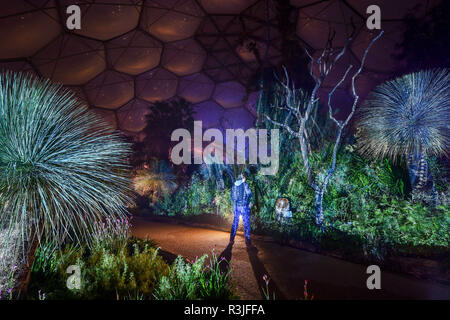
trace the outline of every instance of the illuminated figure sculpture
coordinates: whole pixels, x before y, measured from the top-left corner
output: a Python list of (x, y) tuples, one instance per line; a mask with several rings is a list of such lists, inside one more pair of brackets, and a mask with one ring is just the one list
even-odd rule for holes
[(234, 184), (231, 191), (231, 197), (234, 207), (234, 218), (230, 238), (230, 244), (233, 245), (234, 244), (234, 240), (239, 223), (240, 216), (242, 216), (244, 225), (245, 241), (248, 248), (255, 248), (251, 245), (250, 234), (250, 208), (252, 205), (251, 201), (253, 196), (250, 188), (247, 183), (245, 183), (246, 178), (245, 174), (241, 174)]
[(281, 223), (285, 222), (289, 222), (292, 216), (292, 212), (290, 209), (289, 200), (286, 198), (279, 198), (276, 203), (276, 204), (275, 208), (277, 221), (281, 222)]

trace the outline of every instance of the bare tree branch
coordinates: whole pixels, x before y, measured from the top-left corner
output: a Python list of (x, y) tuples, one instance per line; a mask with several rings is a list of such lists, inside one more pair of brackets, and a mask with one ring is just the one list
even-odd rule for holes
[[(339, 61), (344, 55), (352, 41), (355, 31), (354, 25), (352, 24), (354, 28), (352, 34), (347, 40), (344, 46), (338, 52), (332, 48), (332, 43), (335, 37), (335, 32), (330, 30), (325, 48), (321, 52), (317, 60), (305, 48), (305, 52), (311, 61), (309, 70), (310, 76), (314, 79), (315, 84), (304, 110), (302, 110), (303, 104), (302, 98), (297, 101), (296, 90), (293, 81), (290, 81), (287, 69), (283, 66), (285, 80), (281, 81), (277, 78), (282, 88), (285, 98), (284, 105), (271, 107), (289, 111), (283, 122), (275, 121), (266, 114), (263, 114), (267, 120), (274, 125), (283, 128), (291, 135), (299, 139), (300, 149), (305, 169), (310, 187), (316, 192), (316, 221), (320, 226), (323, 221), (323, 197), (329, 181), (336, 167), (336, 159), (342, 136), (343, 130), (348, 124), (354, 114), (359, 97), (356, 92), (355, 83), (356, 79), (360, 74), (363, 68), (368, 53), (373, 44), (382, 36), (383, 30), (372, 40), (366, 49), (362, 58), (360, 68), (353, 74), (351, 83), (352, 87), (353, 102), (351, 111), (344, 122), (337, 120), (333, 115), (333, 109), (331, 100), (337, 89), (344, 83), (353, 67), (352, 65), (348, 66), (344, 74), (332, 89), (328, 95), (328, 110), (329, 118), (337, 125), (338, 130), (333, 149), (332, 164), (325, 177), (324, 181), (319, 185), (313, 176), (309, 162), (308, 156), (310, 148), (309, 138), (306, 126), (311, 114), (312, 108), (319, 100), (317, 93), (325, 79)], [(294, 115), (297, 121), (298, 128), (294, 130), (290, 124), (292, 115)], [(313, 71), (316, 69), (318, 74)], [(314, 121), (313, 125), (317, 125)]]

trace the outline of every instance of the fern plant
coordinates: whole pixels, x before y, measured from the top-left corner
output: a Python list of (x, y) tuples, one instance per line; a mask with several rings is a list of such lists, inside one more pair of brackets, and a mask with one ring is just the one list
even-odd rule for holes
[(127, 205), (131, 203), (131, 191), (127, 161), (131, 149), (106, 122), (87, 109), (75, 96), (72, 92), (45, 79), (38, 78), (28, 74), (7, 72), (0, 74), (0, 227), (11, 231), (14, 226), (19, 226), (21, 243), (24, 249), (27, 243), (51, 242), (58, 246), (69, 240), (79, 244), (91, 244), (94, 227), (102, 220), (111, 221), (123, 218), (126, 213)]

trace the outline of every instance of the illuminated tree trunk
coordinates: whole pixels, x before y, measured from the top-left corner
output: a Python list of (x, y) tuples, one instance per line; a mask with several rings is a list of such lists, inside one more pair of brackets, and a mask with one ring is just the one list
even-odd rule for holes
[(415, 153), (408, 156), (407, 166), (408, 170), (410, 183), (411, 185), (413, 198), (423, 195), (431, 199), (432, 204), (437, 206), (438, 198), (437, 193), (435, 187), (431, 171), (427, 162), (426, 156), (420, 153)]
[[(335, 65), (344, 54), (352, 40), (351, 36), (343, 48), (339, 50), (332, 49), (332, 44), (335, 34), (330, 34), (327, 45), (320, 56), (316, 60), (306, 49), (305, 51), (311, 61), (310, 66), (310, 75), (314, 79), (315, 84), (306, 107), (302, 109), (302, 103), (296, 100), (294, 84), (289, 82), (289, 77), (286, 69), (284, 68), (286, 81), (280, 83), (285, 92), (285, 102), (280, 105), (276, 105), (273, 107), (289, 111), (283, 122), (276, 121), (265, 114), (266, 119), (277, 126), (285, 129), (291, 135), (298, 138), (305, 171), (307, 175), (309, 185), (315, 192), (315, 219), (317, 224), (323, 228), (324, 215), (323, 208), (323, 199), (328, 183), (336, 168), (336, 162), (337, 152), (340, 146), (343, 130), (347, 127), (355, 112), (359, 97), (356, 89), (355, 80), (360, 75), (368, 53), (373, 44), (382, 36), (383, 30), (375, 37), (374, 37), (366, 49), (361, 60), (361, 64), (351, 77), (351, 89), (353, 97), (353, 102), (351, 111), (343, 121), (336, 119), (333, 114), (333, 108), (331, 99), (338, 87), (342, 85), (352, 69), (353, 65), (349, 65), (346, 71), (341, 78), (328, 94), (328, 113), (329, 117), (335, 124), (337, 128), (337, 134), (334, 144), (332, 163), (323, 182), (318, 181), (316, 176), (312, 172), (308, 157), (309, 151), (309, 140), (307, 132), (307, 125), (313, 106), (320, 100), (317, 96), (320, 88), (328, 75)], [(297, 128), (294, 129), (291, 124), (291, 115), (296, 120)]]

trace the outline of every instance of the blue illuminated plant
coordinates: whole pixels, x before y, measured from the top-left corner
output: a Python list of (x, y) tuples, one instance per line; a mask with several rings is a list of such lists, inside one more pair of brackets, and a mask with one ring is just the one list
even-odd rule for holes
[(151, 193), (152, 202), (155, 203), (160, 198), (170, 195), (178, 186), (176, 181), (177, 177), (172, 171), (171, 167), (163, 160), (153, 159), (141, 169), (138, 169), (133, 179), (134, 190), (143, 196), (147, 196)]
[(100, 220), (111, 221), (122, 218), (126, 212), (126, 207), (131, 201), (130, 196), (129, 170), (126, 159), (129, 155), (129, 145), (118, 136), (106, 122), (90, 111), (77, 99), (73, 93), (52, 82), (26, 74), (8, 72), (0, 74), (0, 227), (10, 229), (19, 227), (21, 236), (21, 243), (28, 243), (34, 241), (50, 241), (58, 246), (68, 239), (78, 243), (91, 243), (93, 232)]
[(361, 153), (376, 158), (382, 158), (387, 157), (393, 160), (407, 159), (411, 182), (413, 190), (422, 189), (432, 181), (426, 159), (430, 156), (437, 156), (447, 153), (450, 141), (450, 75), (447, 69), (438, 69), (411, 73), (376, 87), (360, 110), (359, 117), (359, 133), (358, 146)]
[(428, 156), (444, 154), (449, 145), (450, 139), (449, 125), (450, 117), (450, 73), (446, 70), (430, 70), (409, 74), (376, 87), (360, 110), (359, 126), (361, 130), (358, 145), (361, 152), (379, 158), (387, 157), (393, 160), (404, 158), (413, 153), (418, 153)]

